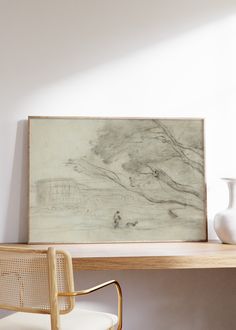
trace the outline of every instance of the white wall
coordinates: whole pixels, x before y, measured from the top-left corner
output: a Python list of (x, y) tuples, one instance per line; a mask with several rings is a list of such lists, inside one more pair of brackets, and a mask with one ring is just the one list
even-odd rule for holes
[[(236, 0), (122, 0), (118, 1), (110, 0), (0, 0), (0, 193), (0, 242), (24, 242), (27, 238), (27, 115), (66, 115), (188, 117), (206, 117), (206, 163), (208, 190), (209, 227), (210, 239), (215, 237), (212, 227), (212, 216), (227, 204), (227, 189), (217, 180), (223, 176), (236, 176), (236, 154), (234, 146), (236, 139), (235, 121), (236, 97)], [(161, 329), (232, 330), (236, 328), (234, 298), (235, 287), (235, 270), (186, 270), (177, 271), (81, 272), (79, 282), (82, 287), (115, 277), (120, 280), (124, 291), (125, 305), (125, 330)], [(115, 310), (112, 292), (108, 290), (104, 297), (95, 296), (97, 308)]]

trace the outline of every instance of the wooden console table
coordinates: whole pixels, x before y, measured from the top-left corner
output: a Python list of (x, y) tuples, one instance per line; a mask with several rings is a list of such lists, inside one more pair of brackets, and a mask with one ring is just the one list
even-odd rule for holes
[(65, 249), (72, 254), (74, 270), (130, 270), (153, 269), (180, 269), (232, 268), (236, 268), (236, 245), (227, 245), (216, 242), (192, 243), (125, 243), (103, 244), (74, 244), (52, 245), (39, 245), (17, 244), (3, 244), (8, 245), (19, 246), (40, 249), (50, 246), (54, 246), (59, 249)]

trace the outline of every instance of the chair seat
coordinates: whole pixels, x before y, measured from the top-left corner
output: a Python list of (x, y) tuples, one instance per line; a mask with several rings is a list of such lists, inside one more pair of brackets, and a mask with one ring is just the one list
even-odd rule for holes
[[(61, 330), (108, 330), (112, 329), (116, 325), (118, 320), (116, 315), (100, 312), (91, 311), (83, 310), (75, 308), (72, 312), (60, 316), (61, 326)], [(39, 314), (19, 312), (8, 316), (0, 320), (0, 330), (50, 330), (50, 315)]]

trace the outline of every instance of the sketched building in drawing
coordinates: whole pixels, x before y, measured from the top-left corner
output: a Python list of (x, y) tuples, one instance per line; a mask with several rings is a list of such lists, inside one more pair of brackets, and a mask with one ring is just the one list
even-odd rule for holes
[(36, 184), (36, 196), (37, 204), (43, 207), (54, 207), (54, 208), (58, 206), (63, 207), (76, 205), (77, 207), (80, 202), (80, 190), (79, 186), (75, 180), (71, 179), (56, 178), (54, 179), (48, 179), (38, 180)]

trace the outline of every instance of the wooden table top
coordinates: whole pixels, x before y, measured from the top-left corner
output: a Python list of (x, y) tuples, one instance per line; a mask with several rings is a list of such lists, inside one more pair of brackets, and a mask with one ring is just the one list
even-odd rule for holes
[(217, 242), (197, 242), (195, 243), (185, 242), (179, 243), (125, 243), (103, 244), (61, 244), (50, 245), (46, 244), (42, 245), (16, 244), (4, 244), (4, 246), (9, 245), (33, 248), (38, 249), (46, 248), (53, 245), (55, 248), (67, 250), (72, 256), (74, 269), (79, 270), (120, 270), (163, 269), (176, 269), (231, 268), (236, 268), (236, 245), (228, 245)]

